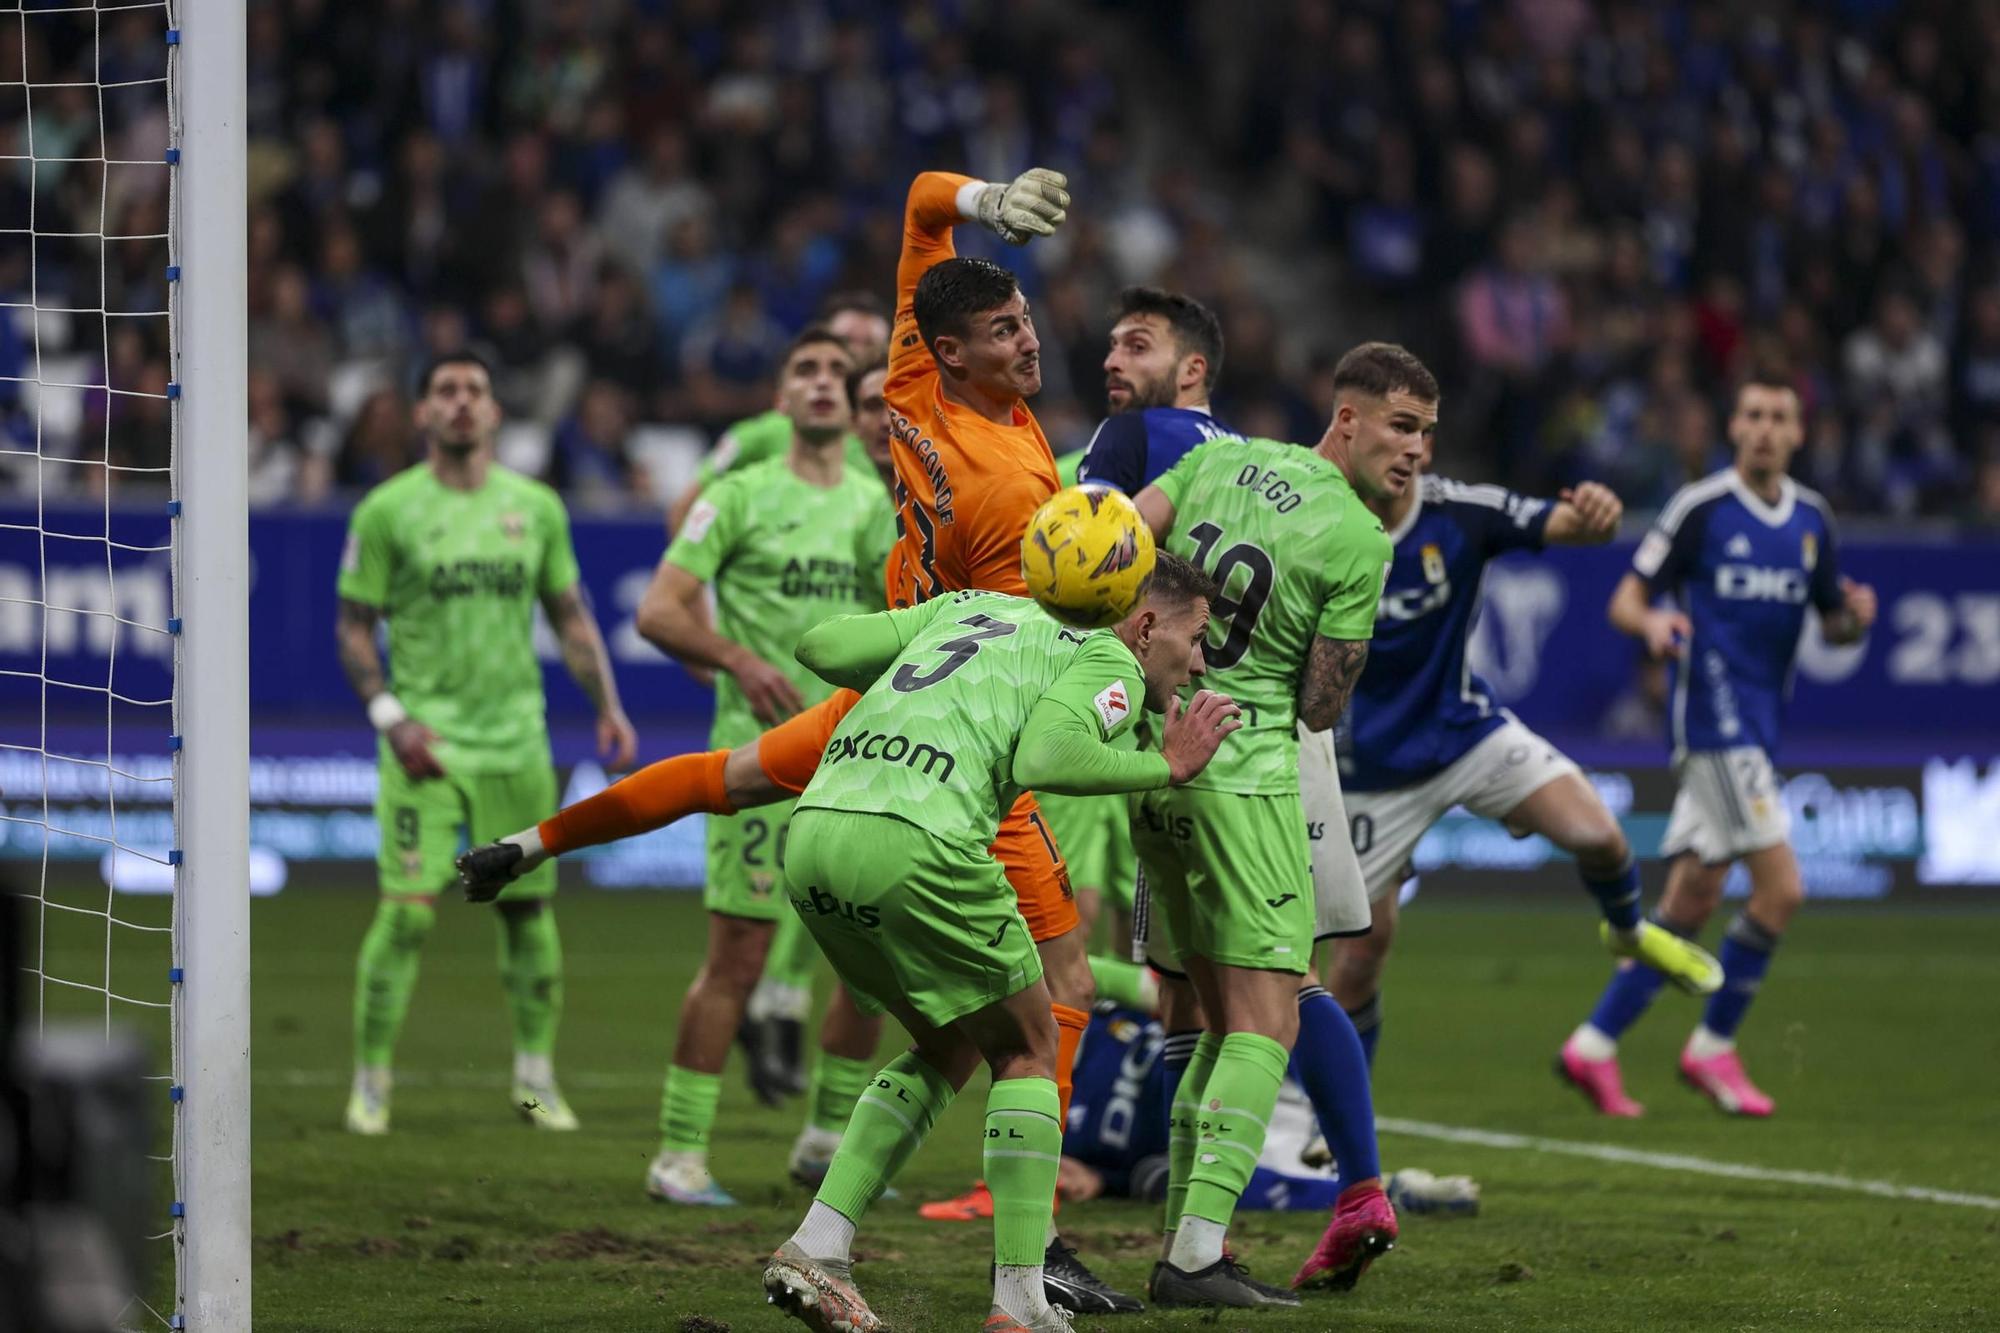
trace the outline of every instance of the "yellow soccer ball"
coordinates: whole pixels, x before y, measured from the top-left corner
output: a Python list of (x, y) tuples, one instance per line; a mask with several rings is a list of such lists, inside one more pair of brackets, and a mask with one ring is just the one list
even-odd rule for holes
[(1032, 596), (1052, 617), (1079, 629), (1111, 626), (1128, 616), (1143, 597), (1155, 564), (1154, 538), (1132, 501), (1117, 489), (1101, 484), (1083, 484), (1060, 490), (1036, 511), (1021, 542), (1021, 574)]

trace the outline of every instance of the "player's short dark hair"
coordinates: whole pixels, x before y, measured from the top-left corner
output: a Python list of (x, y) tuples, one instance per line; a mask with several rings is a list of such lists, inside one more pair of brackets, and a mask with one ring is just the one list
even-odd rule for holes
[(923, 342), (935, 353), (936, 340), (942, 336), (966, 337), (972, 317), (1005, 304), (1020, 291), (1014, 273), (986, 259), (954, 256), (930, 267), (919, 280), (913, 298), (914, 313)]
[(494, 379), (493, 368), (484, 357), (468, 349), (460, 349), (455, 351), (440, 353), (428, 359), (423, 365), (416, 383), (418, 397), (428, 396), (436, 372), (448, 366), (457, 365), (474, 365), (485, 371), (490, 385)]
[(845, 386), (850, 412), (858, 411), (860, 389), (862, 380), (872, 373), (886, 369), (886, 360), (879, 355), (867, 359), (856, 365), (850, 370), (845, 380)]
[(1156, 315), (1167, 324), (1182, 355), (1201, 354), (1205, 360), (1204, 389), (1212, 389), (1222, 368), (1225, 346), (1220, 320), (1212, 311), (1192, 297), (1151, 286), (1129, 286), (1118, 293), (1111, 311), (1113, 325), (1135, 315)]
[(1401, 390), (1427, 402), (1437, 402), (1441, 396), (1437, 379), (1418, 357), (1400, 344), (1372, 341), (1357, 345), (1342, 356), (1334, 368), (1333, 387), (1336, 397), (1349, 393), (1359, 393), (1379, 398)]
[(1751, 365), (1739, 378), (1731, 395), (1731, 405), (1732, 411), (1740, 404), (1744, 390), (1754, 387), (1792, 393), (1801, 402), (1801, 415), (1803, 415), (1803, 400), (1792, 377), (1788, 374), (1785, 367), (1774, 362), (1758, 362)]
[(1156, 555), (1156, 562), (1148, 583), (1147, 598), (1184, 605), (1198, 598), (1212, 602), (1219, 598), (1221, 589), (1214, 579), (1191, 561), (1167, 551), (1159, 550)]
[(816, 320), (819, 324), (830, 323), (837, 315), (851, 311), (888, 320), (889, 314), (886, 305), (876, 293), (863, 289), (848, 289), (830, 293), (821, 303)]
[(797, 352), (809, 346), (820, 344), (829, 344), (839, 347), (844, 355), (851, 356), (846, 341), (823, 325), (813, 324), (801, 329), (788, 346), (780, 364), (787, 364)]

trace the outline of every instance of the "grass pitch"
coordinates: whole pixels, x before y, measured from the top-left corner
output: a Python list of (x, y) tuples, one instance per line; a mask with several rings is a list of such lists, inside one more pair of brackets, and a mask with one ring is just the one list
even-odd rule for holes
[[(507, 1106), (508, 1039), (489, 911), (445, 901), (400, 1051), (394, 1133), (376, 1141), (343, 1134), (353, 953), (373, 906), (366, 893), (297, 888), (254, 907), (255, 1314), (260, 1330), (780, 1330), (796, 1326), (762, 1304), (760, 1260), (787, 1235), (808, 1201), (782, 1171), (802, 1110), (757, 1107), (733, 1063), (726, 1081), (713, 1168), (743, 1207), (688, 1211), (648, 1202), (641, 1189), (675, 1010), (705, 934), (693, 896), (568, 892), (559, 900), (569, 987), (558, 1069), (585, 1128), (573, 1136), (536, 1135)], [(1650, 1110), (1638, 1123), (1600, 1120), (1549, 1074), (1554, 1049), (1587, 1008), (1606, 971), (1586, 902), (1525, 906), (1421, 900), (1408, 915), (1391, 974), (1376, 1101), (1383, 1116), (2000, 1197), (2000, 912), (1813, 909), (1800, 917), (1745, 1031), (1746, 1062), (1781, 1107), (1769, 1123), (1727, 1121), (1675, 1082), (1673, 1059), (1698, 1007), (1669, 992), (1625, 1044), (1627, 1083)], [(1383, 1133), (1384, 1163), (1474, 1174), (1484, 1184), (1484, 1213), (1472, 1220), (1405, 1219), (1403, 1241), (1350, 1295), (1310, 1297), (1300, 1312), (1081, 1319), (1078, 1329), (1570, 1329), (1989, 1328), (2000, 1326), (2000, 1211)], [(975, 1081), (859, 1238), (863, 1288), (896, 1330), (976, 1329), (987, 1310), (987, 1229), (919, 1221), (916, 1201), (958, 1191), (977, 1174), (981, 1082)], [(1141, 1290), (1156, 1249), (1151, 1208), (1096, 1202), (1064, 1212), (1064, 1230), (1104, 1276)], [(1238, 1220), (1233, 1244), (1262, 1277), (1285, 1279), (1323, 1226), (1319, 1215), (1251, 1213)]]

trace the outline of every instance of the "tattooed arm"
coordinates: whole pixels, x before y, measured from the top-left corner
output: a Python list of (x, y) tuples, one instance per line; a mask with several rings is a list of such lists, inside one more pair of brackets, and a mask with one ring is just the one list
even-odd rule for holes
[[(437, 737), (426, 725), (404, 713), (399, 703), (390, 696), (376, 643), (376, 629), (382, 613), (377, 607), (343, 596), (338, 603), (336, 634), (338, 658), (351, 686), (369, 707), (371, 725), (375, 725), (388, 742), (392, 753), (410, 778), (417, 780), (442, 776), (445, 771), (430, 747)], [(377, 718), (378, 698), (390, 708), (388, 715)]]
[(336, 627), (337, 652), (341, 666), (351, 686), (365, 703), (384, 690), (386, 683), (376, 642), (376, 630), (381, 613), (379, 608), (344, 597), (338, 600)]
[(1322, 731), (1331, 728), (1344, 713), (1367, 660), (1369, 642), (1335, 639), (1316, 635), (1311, 645), (1298, 696), (1298, 717), (1309, 730)]
[(581, 582), (543, 600), (544, 610), (557, 635), (566, 669), (597, 709), (597, 738), (600, 752), (614, 770), (628, 768), (636, 755), (636, 734), (622, 708), (607, 651), (595, 620), (583, 598)]

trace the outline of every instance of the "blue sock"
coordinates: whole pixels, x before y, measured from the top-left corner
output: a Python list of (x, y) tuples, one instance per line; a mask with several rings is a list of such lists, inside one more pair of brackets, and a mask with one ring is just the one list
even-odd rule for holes
[[(1655, 969), (1625, 960), (1618, 965), (1590, 1017), (1589, 1024), (1615, 1040), (1642, 1015), (1665, 983), (1665, 975)], [(1656, 918), (1656, 923), (1685, 937), (1691, 933)]]
[(1310, 985), (1299, 992), (1300, 1021), (1292, 1068), (1315, 1110), (1319, 1125), (1335, 1157), (1341, 1187), (1380, 1175), (1367, 1056), (1353, 1022), (1322, 986)]
[(1383, 1017), (1381, 997), (1378, 991), (1362, 1004), (1346, 1012), (1361, 1042), (1365, 1058), (1371, 1073), (1381, 1032)]
[(1598, 903), (1605, 920), (1615, 929), (1628, 930), (1638, 927), (1640, 919), (1641, 885), (1637, 861), (1629, 858), (1624, 869), (1610, 879), (1593, 879), (1587, 875), (1582, 877), (1586, 888)]
[(1719, 955), (1725, 974), (1724, 985), (1708, 999), (1702, 1025), (1718, 1037), (1733, 1038), (1758, 990), (1780, 937), (1754, 921), (1744, 912), (1731, 921)]

